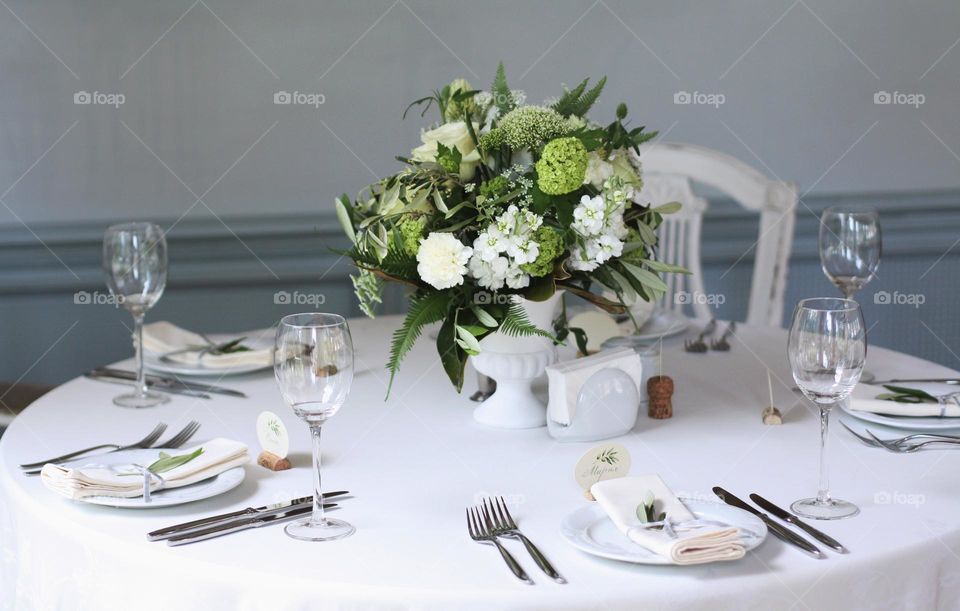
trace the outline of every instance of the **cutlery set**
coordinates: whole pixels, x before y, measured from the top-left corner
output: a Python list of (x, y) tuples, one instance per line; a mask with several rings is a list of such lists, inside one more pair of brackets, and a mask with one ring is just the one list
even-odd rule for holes
[(86, 448), (44, 460), (21, 464), (20, 468), (25, 475), (36, 475), (40, 473), (44, 465), (48, 463), (60, 463), (86, 455), (92, 456), (107, 454), (124, 450), (135, 449), (162, 448), (179, 448), (192, 438), (200, 427), (199, 423), (191, 420), (184, 428), (171, 438), (161, 443), (156, 443), (159, 438), (165, 431), (168, 426), (164, 423), (159, 423), (149, 434), (139, 441), (129, 444), (102, 444)]
[[(147, 534), (148, 541), (167, 541), (168, 546), (175, 546), (193, 543), (272, 524), (282, 523), (309, 514), (312, 510), (313, 496), (305, 496), (283, 503), (270, 504), (259, 507), (253, 507), (200, 519), (156, 530)], [(348, 490), (321, 493), (324, 500), (349, 494)], [(323, 503), (324, 510), (339, 507), (336, 503)]]
[[(821, 559), (827, 556), (816, 546), (803, 537), (770, 518), (768, 514), (761, 511), (722, 488), (718, 486), (713, 488), (713, 492), (725, 503), (748, 512), (760, 518), (767, 526), (770, 533), (785, 542), (796, 547), (814, 558)], [(802, 530), (831, 549), (839, 553), (848, 553), (847, 549), (837, 541), (825, 533), (802, 521), (796, 516), (757, 494), (752, 493), (749, 498), (758, 506), (784, 522)]]
[[(711, 319), (695, 340), (687, 340), (684, 345), (685, 351), (692, 353), (705, 353), (709, 350), (724, 352), (728, 352), (731, 348), (728, 339), (733, 336), (736, 330), (736, 322), (730, 322), (725, 330), (718, 340), (711, 338), (717, 327), (716, 319)], [(709, 346), (706, 340), (710, 338)]]
[[(197, 398), (210, 399), (209, 393), (218, 394), (240, 398), (246, 398), (245, 394), (239, 391), (215, 385), (184, 380), (176, 377), (147, 374), (145, 377), (147, 385), (150, 389), (173, 394), (177, 394)], [(107, 367), (101, 367), (84, 374), (88, 379), (123, 384), (128, 384), (136, 380), (136, 372)]]
[(520, 540), (536, 564), (545, 574), (557, 583), (566, 584), (566, 580), (561, 576), (542, 553), (519, 529), (502, 497), (494, 499), (484, 499), (479, 507), (467, 508), (466, 512), (468, 532), (471, 538), (478, 543), (495, 546), (510, 569), (517, 578), (530, 585), (534, 585), (534, 581), (530, 578), (516, 559), (499, 541), (500, 537)]
[(903, 437), (884, 440), (875, 435), (871, 430), (865, 429), (869, 437), (858, 433), (841, 421), (841, 425), (856, 438), (868, 446), (882, 448), (894, 453), (912, 453), (934, 444), (940, 444), (947, 447), (960, 445), (960, 436), (956, 436), (928, 433), (920, 433), (910, 434)]

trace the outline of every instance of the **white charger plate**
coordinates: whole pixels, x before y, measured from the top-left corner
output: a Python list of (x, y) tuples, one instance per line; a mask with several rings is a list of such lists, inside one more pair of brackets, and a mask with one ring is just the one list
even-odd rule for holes
[(638, 332), (633, 333), (633, 324), (629, 321), (623, 323), (622, 328), (638, 341), (654, 341), (684, 333), (690, 325), (690, 319), (678, 312), (666, 310), (657, 310), (651, 316), (641, 327)]
[(852, 410), (847, 407), (846, 402), (842, 402), (840, 408), (844, 413), (861, 421), (899, 429), (922, 431), (939, 431), (960, 429), (960, 418), (952, 417), (927, 417), (893, 416), (858, 410)]
[[(634, 542), (618, 530), (599, 504), (592, 503), (568, 514), (561, 522), (561, 535), (573, 546), (589, 554), (604, 558), (640, 564), (655, 565), (674, 565), (674, 563)], [(682, 503), (698, 518), (725, 523), (740, 529), (745, 550), (749, 551), (762, 543), (767, 534), (767, 527), (759, 518), (745, 511), (720, 502), (681, 498)]]
[[(103, 495), (82, 497), (76, 501), (112, 507), (146, 509), (172, 506), (204, 499), (222, 494), (240, 485), (246, 476), (244, 466), (237, 466), (205, 480), (186, 486), (156, 491), (151, 493), (151, 502), (146, 503), (142, 496), (129, 498)], [(148, 465), (156, 461), (161, 451), (175, 455), (184, 451), (180, 449), (160, 448), (126, 450), (67, 462), (63, 465), (75, 468), (95, 465), (99, 467), (115, 467), (120, 470), (133, 464)], [(142, 481), (142, 477), (129, 476), (138, 481)]]
[[(194, 364), (177, 362), (165, 362), (160, 360), (160, 354), (144, 351), (144, 364), (146, 368), (154, 372), (178, 375), (197, 376), (225, 376), (246, 374), (271, 368), (273, 363), (259, 364), (250, 364), (233, 367), (213, 367), (205, 366), (199, 363)], [(262, 329), (238, 334), (211, 334), (207, 336), (215, 343), (222, 343), (242, 336), (246, 336), (243, 344), (255, 350), (270, 349), (274, 343), (274, 334), (273, 330)]]

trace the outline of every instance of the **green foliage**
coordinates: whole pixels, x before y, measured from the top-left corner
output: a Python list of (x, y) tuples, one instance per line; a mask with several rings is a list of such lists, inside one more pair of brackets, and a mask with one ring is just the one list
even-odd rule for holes
[(429, 292), (412, 297), (410, 308), (401, 327), (394, 332), (387, 367), (390, 373), (390, 378), (387, 393), (388, 397), (395, 376), (404, 357), (413, 346), (420, 335), (424, 326), (442, 320), (446, 317), (451, 300), (451, 295), (446, 292)]
[(544, 337), (555, 341), (554, 336), (548, 332), (538, 328), (530, 322), (522, 305), (518, 304), (513, 304), (508, 309), (505, 317), (499, 326), (499, 331), (511, 337), (536, 336)]
[(515, 108), (515, 103), (513, 95), (507, 83), (504, 65), (501, 61), (498, 66), (494, 80), (491, 87), (491, 93), (493, 97), (494, 104), (498, 109), (502, 117)]
[(534, 234), (533, 241), (537, 242), (539, 247), (538, 257), (534, 262), (521, 265), (521, 269), (534, 277), (544, 276), (553, 271), (554, 262), (564, 251), (563, 237), (559, 232), (548, 226), (541, 226)]
[(351, 276), (351, 281), (354, 287), (354, 292), (357, 297), (359, 306), (362, 312), (370, 318), (374, 318), (377, 305), (382, 303), (382, 298), (383, 282), (374, 274), (370, 270), (360, 269), (356, 276)]
[(599, 80), (595, 86), (588, 91), (586, 89), (590, 79), (585, 79), (576, 87), (565, 92), (557, 102), (553, 105), (553, 109), (563, 116), (572, 116), (584, 117), (599, 97), (606, 82), (605, 76)]

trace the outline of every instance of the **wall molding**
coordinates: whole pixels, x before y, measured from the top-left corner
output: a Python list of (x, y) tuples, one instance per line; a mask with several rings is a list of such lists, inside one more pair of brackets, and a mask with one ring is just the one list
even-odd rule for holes
[[(277, 286), (326, 281), (344, 281), (353, 267), (329, 249), (347, 246), (333, 212), (314, 215), (277, 215), (217, 218), (167, 219), (163, 227), (175, 226), (169, 233), (170, 263), (169, 287)], [(960, 256), (960, 249), (952, 250), (960, 235), (960, 189), (935, 191), (808, 195), (798, 207), (792, 259), (801, 261), (817, 259), (818, 216), (823, 209), (838, 204), (870, 204), (880, 209), (884, 234), (884, 255), (902, 257)], [(102, 287), (101, 242), (106, 222), (31, 224), (29, 229), (20, 225), (0, 226), (0, 295), (65, 292)], [(712, 198), (704, 223), (703, 253), (705, 265), (750, 261), (757, 234), (757, 216), (722, 198)]]

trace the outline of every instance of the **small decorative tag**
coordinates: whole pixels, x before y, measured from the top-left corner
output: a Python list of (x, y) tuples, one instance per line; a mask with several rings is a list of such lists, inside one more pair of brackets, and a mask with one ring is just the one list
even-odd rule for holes
[(267, 411), (263, 411), (259, 416), (257, 420), (257, 436), (262, 449), (282, 459), (288, 455), (289, 449), (289, 437), (285, 426), (280, 418), (274, 413)]
[(606, 443), (596, 446), (583, 455), (576, 465), (575, 476), (577, 483), (584, 491), (587, 500), (594, 500), (589, 490), (592, 485), (600, 481), (626, 476), (629, 471), (631, 464), (631, 460), (628, 450), (620, 443)]

